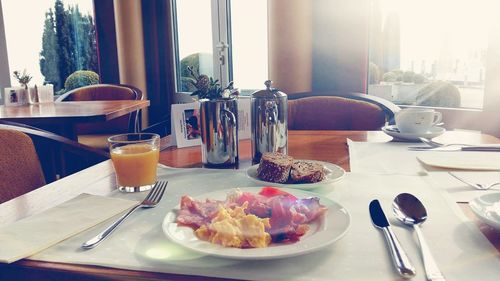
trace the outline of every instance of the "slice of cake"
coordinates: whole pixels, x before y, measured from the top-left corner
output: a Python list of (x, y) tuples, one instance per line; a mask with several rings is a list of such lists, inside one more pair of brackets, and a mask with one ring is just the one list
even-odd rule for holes
[(316, 162), (306, 161), (302, 160), (298, 160), (293, 162), (291, 169), (290, 175), (293, 182), (298, 183), (313, 183), (321, 181), (325, 178), (325, 171), (323, 165)]
[(262, 155), (260, 163), (257, 170), (257, 177), (265, 181), (279, 183), (285, 183), (288, 179), (290, 174), (290, 170), (293, 162), (293, 158), (289, 156), (285, 155), (281, 153), (276, 152), (274, 153), (265, 153)]

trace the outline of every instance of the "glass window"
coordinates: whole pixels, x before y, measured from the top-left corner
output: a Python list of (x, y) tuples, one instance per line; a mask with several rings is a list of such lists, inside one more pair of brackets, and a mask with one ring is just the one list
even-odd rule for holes
[(267, 30), (268, 26), (267, 17), (267, 0), (255, 0), (251, 1), (243, 0), (231, 0), (231, 34), (232, 70), (233, 78), (236, 87), (245, 92), (251, 93), (258, 89), (264, 88), (263, 84), (268, 78), (268, 34)]
[(192, 66), (200, 74), (205, 74), (213, 77), (226, 84), (226, 81), (233, 80), (235, 87), (240, 89), (243, 94), (252, 92), (263, 87), (263, 82), (268, 79), (267, 0), (246, 1), (242, 0), (184, 0), (175, 2), (175, 30), (177, 54), (177, 92), (194, 92), (194, 86), (189, 82), (190, 76), (186, 66)]
[(490, 31), (494, 17), (499, 5), (495, 0), (465, 0), (461, 1), (449, 0), (424, 0), (418, 1), (402, 0), (373, 0), (372, 5), (372, 16), (370, 38), (370, 53), (368, 93), (393, 101), (397, 104), (438, 107), (483, 109), (486, 61)]
[(91, 76), (91, 81), (95, 82), (98, 70), (97, 50), (93, 14), (93, 0), (39, 0), (35, 1), (25, 0), (18, 0), (14, 1), (4, 0), (2, 4), (8, 59), (12, 85), (19, 85), (12, 75), (13, 71), (26, 71), (32, 78), (30, 85), (49, 83), (54, 85), (56, 91), (63, 89), (68, 76), (78, 70), (88, 70), (96, 73), (91, 75), (87, 73), (76, 75), (71, 82), (71, 88), (86, 85), (89, 80), (87, 76)]
[(177, 69), (178, 83), (178, 92), (191, 92), (195, 90), (190, 81), (192, 78), (187, 68), (190, 65), (199, 74), (204, 74), (214, 77), (213, 54), (211, 0), (182, 0), (180, 1), (175, 1), (176, 5), (175, 9), (176, 17), (176, 34), (178, 65)]

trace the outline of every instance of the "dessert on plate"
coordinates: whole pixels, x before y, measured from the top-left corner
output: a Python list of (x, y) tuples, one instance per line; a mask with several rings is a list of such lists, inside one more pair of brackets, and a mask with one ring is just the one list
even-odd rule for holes
[(296, 183), (312, 183), (319, 182), (325, 179), (326, 175), (325, 170), (322, 164), (305, 160), (299, 160), (293, 162), (291, 169), (290, 176), (291, 180)]
[(295, 160), (290, 156), (276, 152), (274, 153), (264, 153), (257, 169), (257, 177), (262, 180), (277, 183), (314, 183), (319, 182), (325, 179), (326, 175), (324, 166), (318, 162), (305, 160)]
[(264, 153), (261, 158), (257, 172), (259, 178), (266, 181), (280, 183), (284, 183), (288, 180), (293, 161), (293, 157), (280, 153), (277, 152), (273, 153)]

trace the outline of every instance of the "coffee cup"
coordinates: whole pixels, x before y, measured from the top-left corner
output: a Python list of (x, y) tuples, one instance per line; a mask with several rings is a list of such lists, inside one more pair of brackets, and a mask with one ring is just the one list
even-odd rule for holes
[(396, 113), (395, 117), (396, 125), (401, 133), (405, 133), (420, 134), (426, 133), (430, 128), (434, 126), (442, 120), (442, 114), (432, 109), (426, 108), (406, 108)]

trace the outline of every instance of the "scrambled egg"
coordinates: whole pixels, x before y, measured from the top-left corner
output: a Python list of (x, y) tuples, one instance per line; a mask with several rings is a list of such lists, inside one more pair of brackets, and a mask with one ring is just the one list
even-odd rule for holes
[(256, 248), (267, 247), (271, 241), (271, 237), (269, 233), (265, 232), (265, 227), (270, 228), (269, 218), (263, 219), (251, 214), (248, 215), (244, 212), (248, 205), (247, 201), (241, 206), (237, 206), (233, 208), (226, 208), (222, 205), (219, 205), (217, 217), (213, 218), (210, 224), (202, 226), (195, 231), (198, 238), (227, 247), (247, 248), (250, 247)]

